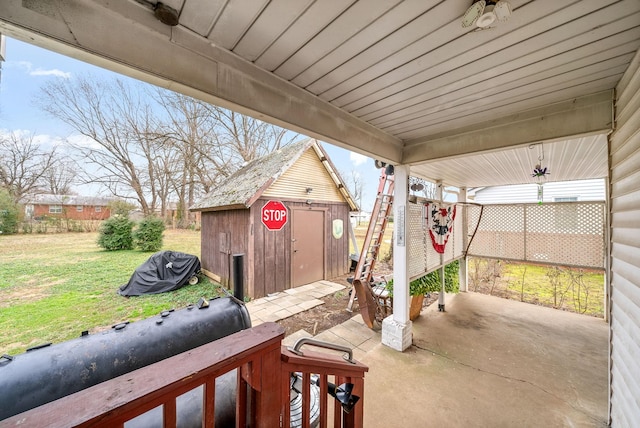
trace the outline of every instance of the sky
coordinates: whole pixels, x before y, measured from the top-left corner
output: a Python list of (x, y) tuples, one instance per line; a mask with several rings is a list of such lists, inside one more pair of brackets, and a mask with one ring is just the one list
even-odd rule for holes
[[(111, 78), (118, 76), (124, 80), (129, 78), (95, 66), (10, 38), (6, 38), (6, 53), (0, 77), (0, 135), (11, 133), (21, 133), (35, 136), (35, 140), (44, 147), (62, 144), (68, 139), (79, 138), (67, 125), (53, 118), (35, 106), (34, 100), (38, 97), (40, 89), (49, 79), (73, 79), (82, 75), (91, 74), (97, 77)], [(358, 173), (364, 182), (362, 209), (370, 211), (373, 205), (378, 185), (379, 171), (375, 168), (373, 159), (324, 142), (323, 147), (338, 170), (344, 174)], [(75, 191), (84, 196), (81, 190), (76, 188)]]

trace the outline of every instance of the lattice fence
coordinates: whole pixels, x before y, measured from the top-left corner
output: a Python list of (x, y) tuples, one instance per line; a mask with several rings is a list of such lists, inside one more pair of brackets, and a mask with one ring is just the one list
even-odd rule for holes
[[(506, 259), (581, 267), (603, 268), (605, 257), (605, 202), (568, 202), (559, 203), (504, 205), (485, 205), (480, 224), (469, 249), (469, 255), (482, 257)], [(470, 234), (480, 213), (480, 207), (469, 206), (468, 214)]]
[(427, 223), (427, 214), (425, 210), (425, 205), (420, 203), (408, 203), (408, 209), (407, 220), (408, 224), (409, 266), (409, 274), (411, 279), (417, 278), (435, 270), (461, 257), (465, 248), (464, 211), (464, 206), (458, 204), (452, 232), (443, 254), (437, 253), (433, 246), (428, 232)]

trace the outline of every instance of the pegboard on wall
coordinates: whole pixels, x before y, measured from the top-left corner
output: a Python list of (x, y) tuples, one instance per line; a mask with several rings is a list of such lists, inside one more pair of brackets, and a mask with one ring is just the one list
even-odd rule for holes
[[(605, 223), (605, 202), (563, 202), (559, 203), (504, 205), (485, 205), (479, 227), (469, 249), (469, 255), (474, 256), (536, 262), (580, 267), (603, 268), (605, 249), (604, 231)], [(473, 206), (469, 213), (469, 229), (472, 229), (472, 220), (479, 217), (479, 208)]]

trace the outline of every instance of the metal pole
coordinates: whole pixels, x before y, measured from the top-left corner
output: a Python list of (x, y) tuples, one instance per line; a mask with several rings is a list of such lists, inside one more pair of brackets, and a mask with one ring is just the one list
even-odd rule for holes
[(244, 301), (244, 289), (243, 266), (243, 262), (244, 254), (233, 254), (233, 275), (234, 297), (240, 301)]
[[(438, 309), (441, 313), (445, 311), (445, 288), (444, 265), (445, 267), (444, 258), (444, 253), (439, 253), (440, 261), (440, 267), (439, 271), (441, 280), (441, 288), (438, 299)], [(443, 185), (441, 181), (436, 181), (436, 198), (441, 206), (443, 202)]]
[[(468, 260), (467, 255), (464, 249), (468, 247), (469, 236), (468, 223), (469, 213), (468, 215), (469, 205), (458, 206), (461, 210), (462, 220), (463, 252), (464, 256), (459, 263), (459, 291), (464, 292), (468, 291)], [(458, 202), (467, 202), (467, 188), (461, 188), (458, 197)]]

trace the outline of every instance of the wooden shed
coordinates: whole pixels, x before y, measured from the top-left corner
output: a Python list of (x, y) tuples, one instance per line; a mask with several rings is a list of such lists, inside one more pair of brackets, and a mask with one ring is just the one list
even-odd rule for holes
[[(245, 295), (256, 298), (319, 280), (333, 278), (349, 271), (348, 227), (350, 211), (358, 211), (357, 206), (336, 170), (319, 143), (313, 139), (306, 139), (282, 148), (245, 166), (197, 203), (190, 210), (201, 212), (201, 262), (205, 273), (225, 285), (229, 285), (232, 274), (232, 254), (244, 254)], [(275, 217), (269, 207), (282, 207)]]

